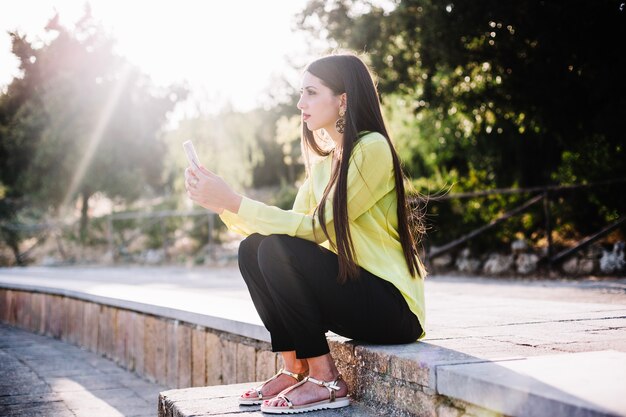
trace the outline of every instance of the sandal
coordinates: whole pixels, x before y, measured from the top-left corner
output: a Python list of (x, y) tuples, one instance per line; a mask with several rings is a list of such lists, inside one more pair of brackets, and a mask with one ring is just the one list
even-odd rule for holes
[(277, 378), (281, 375), (287, 375), (295, 379), (298, 383), (302, 381), (306, 378), (306, 373), (295, 373), (288, 371), (283, 368), (278, 371), (279, 372), (267, 380), (257, 387), (251, 389), (248, 392), (252, 390), (256, 391), (258, 397), (254, 398), (249, 398), (242, 395), (239, 399), (239, 405), (257, 405), (262, 404), (263, 401), (272, 399), (276, 397), (276, 395), (269, 397), (264, 397), (261, 391), (264, 386), (271, 381)]
[[(341, 390), (337, 384), (342, 378), (340, 374), (334, 381), (329, 382), (321, 381), (311, 377), (306, 377), (300, 382), (284, 390), (275, 397), (284, 400), (287, 406), (270, 406), (263, 404), (261, 406), (261, 411), (265, 413), (276, 414), (290, 414), (307, 412), (325, 409), (331, 409), (345, 407), (350, 405), (350, 396), (336, 398), (336, 391)], [(307, 381), (328, 389), (329, 393), (329, 399), (301, 405), (294, 405), (285, 395), (294, 389), (306, 383)]]

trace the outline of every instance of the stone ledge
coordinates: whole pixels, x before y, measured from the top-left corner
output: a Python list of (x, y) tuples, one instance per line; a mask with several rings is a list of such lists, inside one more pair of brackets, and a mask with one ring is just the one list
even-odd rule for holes
[(25, 284), (0, 282), (0, 288), (33, 293), (41, 293), (62, 296), (137, 312), (155, 316), (189, 323), (262, 341), (269, 342), (270, 338), (269, 334), (263, 326), (252, 321), (247, 322), (230, 318), (228, 310), (223, 310), (220, 316), (216, 310), (209, 315), (166, 306), (124, 299), (62, 288)]
[(626, 353), (610, 350), (606, 351), (575, 353), (527, 358), (517, 360), (476, 363), (437, 367), (437, 393), (455, 398), (512, 416), (560, 416), (577, 417), (626, 416), (626, 401), (624, 389), (626, 382)]
[[(259, 383), (250, 383), (173, 390), (161, 392), (159, 396), (158, 417), (195, 417), (210, 416), (214, 417), (235, 415), (245, 417), (268, 417), (260, 411), (260, 406), (238, 406), (237, 398), (245, 391)], [(318, 411), (314, 415), (318, 417), (377, 417), (386, 416), (386, 414), (380, 414), (358, 403), (354, 403), (350, 406), (339, 409)]]
[[(227, 384), (261, 378), (273, 374), (278, 366), (275, 356), (269, 350), (267, 331), (260, 325), (229, 318), (233, 311), (225, 309), (221, 315), (203, 314), (169, 306), (158, 305), (75, 290), (14, 283), (0, 283), (0, 320), (82, 345), (108, 356), (152, 380), (174, 387), (222, 383)], [(554, 355), (542, 358), (481, 358), (438, 345), (433, 341), (397, 346), (381, 346), (360, 343), (336, 336), (329, 336), (331, 350), (356, 399), (378, 407), (391, 407), (396, 412), (416, 416), (464, 416), (505, 414), (522, 416), (530, 415), (550, 403), (551, 416), (570, 416), (575, 408), (580, 415), (625, 415), (623, 399), (610, 390), (626, 387), (626, 367), (590, 356), (591, 363), (602, 362), (610, 371), (621, 370), (622, 374), (604, 374), (592, 381), (581, 383), (583, 391), (594, 384), (598, 391), (611, 392), (613, 396), (593, 398), (574, 395), (585, 400), (581, 403), (538, 395), (547, 387), (557, 391), (568, 392), (561, 384), (576, 375), (574, 366), (566, 367), (565, 380), (553, 379), (538, 385), (534, 391), (523, 391), (531, 382), (544, 376), (536, 370), (528, 374), (528, 366), (549, 367), (563, 355)], [(517, 398), (513, 403), (525, 406), (512, 408), (508, 398)], [(189, 365), (190, 342), (193, 359)], [(195, 350), (201, 352), (196, 362)], [(214, 334), (211, 330), (217, 330), (225, 334)], [(587, 363), (583, 361), (575, 364), (579, 367)], [(591, 407), (594, 402), (603, 406)], [(239, 336), (250, 340), (237, 340)]]

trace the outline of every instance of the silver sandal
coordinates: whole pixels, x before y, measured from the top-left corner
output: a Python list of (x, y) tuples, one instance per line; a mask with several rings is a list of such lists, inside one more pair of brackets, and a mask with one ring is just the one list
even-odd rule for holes
[(296, 373), (288, 371), (284, 369), (280, 369), (277, 374), (276, 374), (267, 380), (257, 387), (253, 388), (247, 392), (254, 390), (257, 394), (257, 398), (251, 398), (243, 396), (239, 397), (239, 405), (257, 405), (262, 404), (263, 401), (275, 398), (275, 395), (268, 397), (264, 397), (261, 391), (264, 386), (271, 381), (277, 378), (281, 375), (287, 375), (295, 379), (298, 383), (304, 380), (308, 372), (302, 373)]
[[(318, 380), (309, 376), (305, 378), (300, 382), (284, 390), (274, 398), (283, 399), (287, 406), (275, 406), (261, 405), (261, 411), (265, 413), (276, 414), (290, 414), (307, 412), (325, 409), (331, 409), (345, 407), (350, 405), (350, 396), (341, 397), (337, 398), (335, 393), (341, 389), (337, 384), (342, 378), (340, 374), (334, 381), (328, 382)], [(307, 381), (328, 389), (329, 395), (328, 399), (312, 403), (294, 406), (293, 403), (285, 396), (292, 390), (306, 383)]]

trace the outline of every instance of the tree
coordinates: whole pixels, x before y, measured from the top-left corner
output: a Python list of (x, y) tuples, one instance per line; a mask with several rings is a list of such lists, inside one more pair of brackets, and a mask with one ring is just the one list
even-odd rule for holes
[(81, 237), (84, 238), (87, 226), (89, 198), (98, 191), (110, 197), (130, 200), (162, 186), (162, 158), (164, 146), (159, 139), (159, 133), (168, 111), (187, 93), (177, 86), (159, 90), (152, 86), (148, 78), (114, 52), (114, 41), (108, 37), (87, 9), (72, 31), (62, 26), (57, 15), (45, 26), (48, 32), (56, 35), (52, 41), (37, 48), (23, 35), (12, 32), (13, 52), (19, 59), (23, 76), (14, 79), (0, 99), (0, 159), (2, 166), (0, 180), (5, 190), (5, 197), (1, 201), (6, 207), (9, 200), (36, 207), (43, 213), (58, 215), (64, 207), (71, 206), (78, 196), (81, 202)]
[[(312, 0), (300, 16), (300, 26), (314, 34), (327, 37), (333, 46), (368, 52), (371, 65), (378, 75), (381, 96), (386, 107), (408, 115), (405, 122), (412, 130), (404, 129), (398, 141), (410, 149), (402, 152), (409, 171), (414, 177), (430, 177), (454, 171), (460, 188), (481, 187), (533, 186), (554, 183), (578, 183), (626, 176), (622, 120), (626, 110), (626, 78), (622, 75), (626, 57), (618, 46), (626, 36), (626, 11), (619, 0), (584, 1), (532, 0), (513, 2), (489, 0), (479, 2), (427, 0), (396, 1), (394, 9), (386, 11), (371, 1), (336, 0), (331, 2)], [(583, 232), (588, 232), (625, 210), (626, 197), (612, 189), (584, 196), (576, 202), (597, 210), (573, 210), (571, 218)]]

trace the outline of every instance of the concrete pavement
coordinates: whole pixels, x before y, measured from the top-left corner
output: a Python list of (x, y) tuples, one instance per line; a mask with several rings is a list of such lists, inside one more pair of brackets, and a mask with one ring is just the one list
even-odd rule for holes
[(156, 406), (159, 392), (166, 388), (147, 382), (134, 374), (124, 370), (112, 362), (96, 354), (52, 338), (37, 335), (15, 328), (0, 324), (0, 416), (6, 417), (15, 416), (76, 417), (80, 416), (91, 417), (153, 417), (157, 414)]

